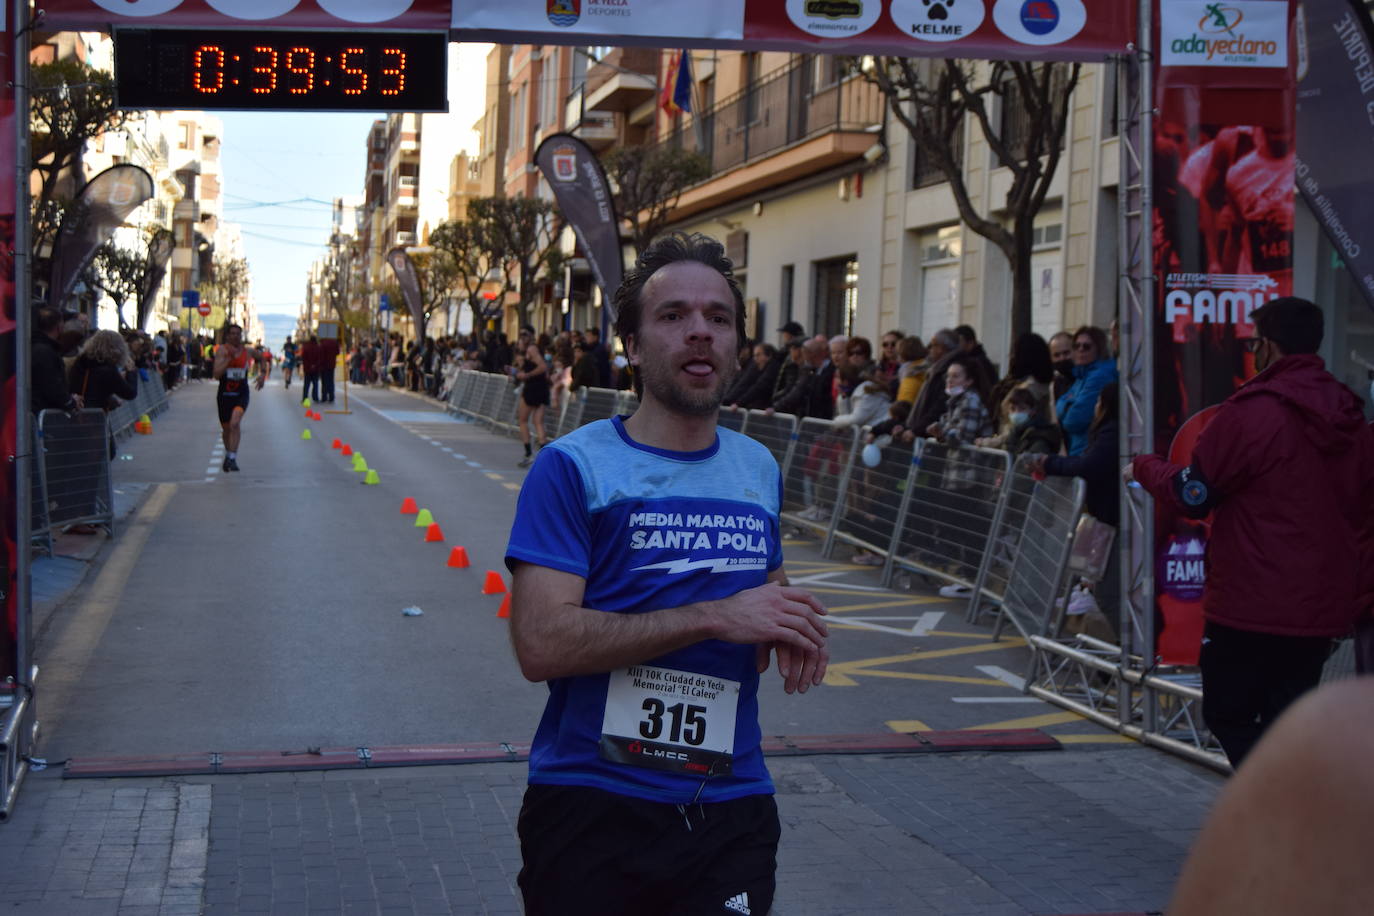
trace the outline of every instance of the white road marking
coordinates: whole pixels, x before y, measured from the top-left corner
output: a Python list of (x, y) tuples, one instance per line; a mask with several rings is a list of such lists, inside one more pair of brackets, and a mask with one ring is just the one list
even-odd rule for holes
[[(937, 626), (945, 612), (933, 611), (914, 616), (879, 616), (875, 617), (835, 616), (830, 621), (836, 624), (852, 624), (871, 630), (905, 636), (924, 636)], [(909, 621), (916, 621), (911, 627), (896, 627), (883, 624), (878, 621)]]
[(886, 590), (876, 586), (868, 586), (839, 582), (830, 581), (833, 577), (853, 572), (853, 570), (835, 570), (806, 575), (799, 577), (789, 577), (789, 584), (794, 585), (814, 585), (823, 584), (827, 586), (858, 591), (877, 592)]
[(1019, 690), (1024, 689), (1025, 685), (1025, 679), (999, 666), (991, 665), (977, 666), (977, 670), (989, 677), (1003, 682)]

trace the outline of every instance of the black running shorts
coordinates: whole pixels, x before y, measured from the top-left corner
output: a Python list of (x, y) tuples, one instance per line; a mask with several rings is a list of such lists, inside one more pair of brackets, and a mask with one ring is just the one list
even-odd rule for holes
[(219, 420), (222, 424), (229, 423), (232, 418), (232, 413), (235, 408), (242, 408), (246, 413), (249, 403), (249, 391), (245, 388), (242, 392), (231, 395), (217, 395), (216, 400)]
[(646, 801), (591, 788), (533, 785), (527, 789), (517, 825), (524, 863), (518, 878), (527, 916), (605, 916), (641, 914), (765, 916), (770, 910), (775, 888), (776, 854), (780, 831), (776, 805), (771, 795), (755, 795), (724, 802), (682, 806)]

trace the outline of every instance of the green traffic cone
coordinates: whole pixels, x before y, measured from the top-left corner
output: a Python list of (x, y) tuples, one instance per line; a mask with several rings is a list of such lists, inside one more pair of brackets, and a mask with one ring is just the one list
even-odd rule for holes
[(366, 474), (365, 478), (363, 481), (364, 484), (375, 485), (380, 483), (379, 477), (375, 469), (369, 469)]
[(308, 408), (311, 407), (312, 403), (309, 397), (304, 397), (302, 401), (302, 407)]
[(308, 428), (302, 430), (301, 439), (304, 440), (309, 440), (313, 438), (311, 432)]
[(427, 509), (421, 509), (417, 515), (414, 527), (421, 528), (426, 528), (434, 522), (431, 512)]

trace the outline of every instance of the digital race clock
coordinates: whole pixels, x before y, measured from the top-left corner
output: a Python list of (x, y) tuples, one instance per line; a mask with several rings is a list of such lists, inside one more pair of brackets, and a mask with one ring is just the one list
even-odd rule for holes
[(117, 29), (114, 34), (117, 99), (121, 109), (193, 109), (352, 111), (446, 111), (447, 36), (442, 33), (323, 31)]

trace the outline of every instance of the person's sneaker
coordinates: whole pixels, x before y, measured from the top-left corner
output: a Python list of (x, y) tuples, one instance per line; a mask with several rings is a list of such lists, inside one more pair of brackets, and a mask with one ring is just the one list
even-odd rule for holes
[(950, 598), (966, 598), (972, 596), (973, 590), (970, 586), (959, 584), (950, 584), (940, 588), (938, 593), (941, 597)]
[(231, 469), (231, 460), (226, 456), (223, 460), (221, 470), (222, 468), (222, 472), (229, 472)]
[(517, 466), (520, 468), (527, 468), (532, 464), (533, 460), (533, 456), (525, 456), (519, 461)]
[(877, 554), (869, 552), (860, 552), (853, 557), (852, 562), (859, 565), (868, 566), (882, 566), (884, 562), (884, 558)]
[(225, 470), (231, 472), (236, 472), (240, 471), (235, 459), (231, 458), (225, 458)]

